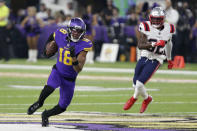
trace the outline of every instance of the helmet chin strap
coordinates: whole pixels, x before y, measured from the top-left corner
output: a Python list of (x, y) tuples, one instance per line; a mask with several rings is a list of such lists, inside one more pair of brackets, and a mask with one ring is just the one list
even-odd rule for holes
[(75, 42), (79, 41), (79, 39), (74, 39), (72, 35), (71, 34), (71, 39), (74, 43)]
[(74, 39), (72, 35), (71, 36), (71, 40), (74, 42), (78, 42), (84, 33), (82, 33), (79, 37), (78, 39)]

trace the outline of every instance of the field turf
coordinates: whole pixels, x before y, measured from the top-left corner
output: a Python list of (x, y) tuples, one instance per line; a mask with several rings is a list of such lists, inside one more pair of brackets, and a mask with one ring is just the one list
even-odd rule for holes
[[(138, 114), (141, 106), (142, 98), (140, 98), (134, 106), (130, 110), (126, 111), (123, 110), (123, 105), (133, 94), (132, 81), (133, 73), (125, 72), (108, 72), (102, 71), (99, 72), (95, 71), (82, 71), (79, 76), (76, 82), (76, 90), (72, 101), (67, 110), (69, 112), (93, 112), (106, 113), (129, 114)], [(153, 97), (154, 101), (150, 105), (144, 114), (167, 116), (185, 116), (183, 117), (197, 116), (197, 74), (192, 75), (184, 74), (164, 74), (156, 73), (151, 79), (146, 85), (149, 94)], [(36, 101), (42, 88), (45, 84), (50, 73), (51, 69), (16, 69), (0, 68), (0, 113), (26, 113), (28, 106)], [(123, 69), (134, 69), (136, 63), (124, 62), (119, 62), (115, 63), (102, 63), (86, 64), (85, 67), (111, 68), (116, 70)], [(23, 59), (14, 59), (7, 62), (0, 61), (0, 65), (20, 65), (47, 66), (52, 67), (56, 60), (48, 60), (42, 59), (35, 63), (28, 63)], [(45, 109), (49, 109), (58, 103), (59, 95), (59, 90), (57, 89), (52, 95), (48, 97), (44, 105), (38, 112), (41, 112)], [(175, 69), (179, 71), (190, 71), (197, 72), (197, 64), (186, 64), (185, 69)], [(167, 65), (166, 63), (158, 70), (167, 70)], [(14, 86), (23, 87), (29, 86), (29, 88), (14, 88)]]

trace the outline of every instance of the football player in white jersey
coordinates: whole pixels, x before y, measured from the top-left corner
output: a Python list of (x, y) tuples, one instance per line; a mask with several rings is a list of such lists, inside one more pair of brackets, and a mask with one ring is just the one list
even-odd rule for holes
[(130, 109), (135, 102), (137, 101), (138, 97), (138, 96), (142, 96), (144, 100), (142, 103), (141, 110), (140, 108), (140, 113), (143, 113), (147, 108), (147, 107), (152, 100), (152, 98), (147, 92), (144, 85), (146, 84), (146, 83), (151, 77), (167, 57), (168, 65), (168, 69), (172, 69), (173, 63), (171, 60), (171, 56), (172, 44), (171, 40), (172, 36), (175, 32), (175, 30), (174, 25), (165, 22), (165, 11), (160, 7), (154, 7), (150, 13), (149, 17), (149, 21), (147, 21), (140, 23), (139, 27), (140, 39), (138, 42), (138, 47), (141, 51), (140, 52), (140, 58), (136, 65), (135, 72), (133, 80), (134, 94), (126, 103), (123, 109), (126, 110)]

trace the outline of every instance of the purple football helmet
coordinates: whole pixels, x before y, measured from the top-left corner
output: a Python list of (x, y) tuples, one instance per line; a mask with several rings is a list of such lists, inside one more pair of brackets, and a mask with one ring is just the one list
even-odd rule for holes
[(72, 18), (69, 22), (68, 27), (68, 31), (69, 37), (73, 42), (77, 42), (84, 37), (86, 30), (86, 26), (84, 22), (81, 18), (75, 17), (76, 18)]

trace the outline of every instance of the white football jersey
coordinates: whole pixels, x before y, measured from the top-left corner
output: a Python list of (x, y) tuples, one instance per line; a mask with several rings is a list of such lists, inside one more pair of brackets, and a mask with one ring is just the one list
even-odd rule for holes
[[(175, 33), (175, 29), (173, 25), (166, 22), (164, 24), (164, 28), (163, 30), (159, 30), (151, 26), (151, 25), (150, 21), (146, 21), (141, 23), (140, 23), (139, 27), (139, 31), (146, 35), (149, 42), (157, 42), (159, 40), (163, 40), (167, 42), (166, 44), (168, 44), (171, 42), (172, 35)], [(165, 44), (165, 47), (153, 47), (147, 50), (143, 49), (142, 51), (141, 49), (140, 56), (142, 57), (146, 57), (151, 60), (155, 59), (159, 61), (161, 64), (164, 62), (162, 61), (166, 59), (165, 50), (166, 46)]]

